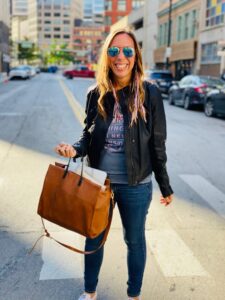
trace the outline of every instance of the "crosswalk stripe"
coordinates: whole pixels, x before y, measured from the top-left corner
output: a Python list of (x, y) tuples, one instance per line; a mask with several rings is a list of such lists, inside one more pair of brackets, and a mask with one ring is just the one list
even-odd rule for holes
[(184, 182), (185, 182), (202, 198), (221, 216), (225, 219), (225, 194), (223, 193), (208, 181), (206, 179), (199, 175), (188, 175), (184, 174), (186, 175), (180, 175), (180, 176)]
[[(83, 255), (78, 255), (71, 251), (63, 247), (52, 240), (47, 238), (43, 238), (42, 256), (43, 262), (42, 268), (40, 274), (39, 280), (65, 279), (79, 278), (83, 277)], [(79, 236), (77, 236), (72, 232), (65, 231), (56, 232), (52, 233), (55, 238), (66, 243), (70, 245), (74, 245), (77, 247), (82, 249), (81, 240)]]
[(190, 276), (198, 276), (211, 277), (204, 269), (196, 258), (191, 250), (171, 227), (172, 226), (167, 225), (166, 228), (168, 229), (162, 229), (146, 231), (146, 236), (147, 242), (153, 254), (163, 273), (167, 277)]

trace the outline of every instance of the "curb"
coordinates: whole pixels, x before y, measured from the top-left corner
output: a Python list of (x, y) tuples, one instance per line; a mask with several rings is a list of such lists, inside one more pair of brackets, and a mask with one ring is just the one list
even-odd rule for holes
[(6, 73), (0, 73), (0, 83), (7, 83), (9, 80), (9, 78)]

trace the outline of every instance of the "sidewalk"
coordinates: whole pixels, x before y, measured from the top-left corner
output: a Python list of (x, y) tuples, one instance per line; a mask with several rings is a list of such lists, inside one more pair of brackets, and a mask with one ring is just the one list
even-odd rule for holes
[(0, 83), (4, 83), (8, 82), (9, 78), (8, 79), (7, 73), (0, 73)]

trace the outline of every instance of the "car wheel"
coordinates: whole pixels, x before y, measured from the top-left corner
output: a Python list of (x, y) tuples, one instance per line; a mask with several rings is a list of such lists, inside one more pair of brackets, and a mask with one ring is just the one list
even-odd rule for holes
[(208, 99), (205, 104), (204, 106), (204, 110), (205, 114), (207, 117), (211, 117), (215, 115), (214, 110), (213, 103), (211, 99)]
[(171, 92), (168, 96), (168, 102), (170, 105), (174, 105), (173, 96), (172, 98), (172, 94)]
[(190, 109), (190, 105), (191, 107), (190, 102), (190, 98), (187, 94), (184, 99), (184, 107), (186, 110)]

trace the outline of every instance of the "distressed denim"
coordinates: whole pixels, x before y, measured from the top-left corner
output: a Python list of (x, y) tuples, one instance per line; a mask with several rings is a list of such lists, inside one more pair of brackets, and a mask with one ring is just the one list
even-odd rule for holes
[[(115, 202), (117, 203), (122, 222), (124, 239), (127, 246), (127, 260), (128, 270), (127, 293), (129, 297), (135, 297), (140, 295), (146, 260), (146, 251), (145, 228), (146, 217), (152, 197), (152, 182), (133, 186), (129, 186), (126, 184), (112, 184), (112, 188), (114, 193)], [(97, 286), (99, 273), (103, 259), (104, 247), (103, 247), (93, 254), (85, 255), (85, 268), (84, 273), (85, 291), (91, 293), (95, 291)], [(99, 245), (102, 239), (104, 232), (94, 239), (86, 238), (85, 250), (90, 251), (96, 249)]]

